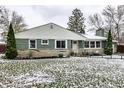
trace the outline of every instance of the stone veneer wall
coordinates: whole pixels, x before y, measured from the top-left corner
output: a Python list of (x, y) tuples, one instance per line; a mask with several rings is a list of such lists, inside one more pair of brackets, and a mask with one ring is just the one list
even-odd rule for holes
[(87, 49), (80, 48), (79, 51), (79, 53), (85, 52), (92, 53), (98, 53), (103, 54), (104, 53), (104, 49), (102, 48), (98, 49), (100, 48), (96, 49), (98, 48), (90, 49), (91, 48)]
[(41, 50), (33, 49), (35, 50), (31, 49), (33, 50), (18, 50), (18, 57), (25, 57), (25, 58), (30, 56), (35, 57), (48, 57), (59, 56), (59, 54), (63, 54), (63, 56), (68, 56), (70, 54), (70, 50), (64, 49), (60, 50), (54, 49), (49, 49)]
[[(24, 57), (25, 58), (30, 56), (31, 55), (33, 57), (54, 57), (55, 56), (56, 57), (60, 55), (58, 54), (63, 54), (64, 57), (65, 55), (65, 57), (70, 55), (70, 52), (72, 52), (72, 50), (64, 49), (61, 50), (57, 49), (49, 49), (41, 50), (33, 49), (35, 50), (31, 49), (33, 50), (18, 50), (18, 57)], [(104, 53), (104, 49), (103, 48), (99, 49), (85, 49), (81, 48), (78, 50), (78, 54), (81, 55), (83, 51), (84, 52), (93, 53), (98, 53), (103, 54)], [(116, 51), (116, 48), (115, 49)]]

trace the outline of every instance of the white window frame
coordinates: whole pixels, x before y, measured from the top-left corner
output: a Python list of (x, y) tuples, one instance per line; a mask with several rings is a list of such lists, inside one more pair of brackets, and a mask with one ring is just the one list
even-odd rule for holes
[[(90, 41), (90, 46), (89, 47), (93, 49), (94, 48), (96, 48), (96, 41)], [(91, 47), (91, 42), (94, 42), (94, 47)]]
[[(67, 40), (55, 40), (55, 49), (67, 49)], [(65, 41), (65, 45), (66, 43), (65, 48), (57, 48), (56, 46), (56, 42), (59, 41)]]
[[(97, 41), (93, 40), (91, 41), (89, 40), (89, 48), (86, 48), (84, 44), (84, 49), (99, 49), (102, 48), (102, 41), (99, 41), (100, 42), (100, 47), (96, 47), (96, 43)], [(94, 41), (95, 42), (95, 47), (94, 48), (91, 48), (91, 46), (90, 46), (90, 42)], [(85, 43), (84, 43), (85, 44)]]
[[(97, 48), (101, 48), (101, 41), (95, 41), (95, 47)], [(97, 47), (96, 42), (100, 42), (100, 47)]]
[[(29, 49), (37, 49), (37, 40), (35, 39), (30, 39), (28, 40), (29, 44)], [(31, 40), (35, 40), (35, 48), (30, 48), (30, 42)]]
[[(41, 41), (41, 45), (49, 45), (49, 40), (47, 39), (42, 39)], [(43, 40), (47, 40), (47, 43), (43, 43)]]

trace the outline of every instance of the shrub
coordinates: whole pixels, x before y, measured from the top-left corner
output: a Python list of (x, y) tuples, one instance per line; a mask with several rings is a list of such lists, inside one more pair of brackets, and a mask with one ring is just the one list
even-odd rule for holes
[(82, 52), (82, 56), (88, 56), (91, 55), (87, 52)]
[(33, 56), (33, 52), (30, 50), (28, 54), (29, 58), (32, 58)]
[(11, 22), (9, 28), (9, 29), (7, 37), (7, 41), (6, 50), (5, 54), (7, 59), (13, 59), (17, 57), (16, 43), (14, 32)]
[(111, 30), (109, 30), (108, 36), (105, 48), (104, 49), (104, 53), (107, 55), (112, 55), (113, 51), (112, 44), (112, 39)]
[(74, 56), (74, 52), (72, 50), (70, 53), (70, 56)]
[(60, 59), (61, 58), (63, 57), (63, 54), (60, 54), (58, 55)]

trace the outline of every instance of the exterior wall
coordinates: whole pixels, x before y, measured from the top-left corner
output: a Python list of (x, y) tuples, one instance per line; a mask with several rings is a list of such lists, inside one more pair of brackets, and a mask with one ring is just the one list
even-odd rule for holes
[(67, 49), (55, 49), (55, 40), (51, 39), (50, 41), (49, 39), (49, 44), (47, 45), (42, 45), (41, 43), (41, 39), (37, 39), (37, 49), (29, 49), (29, 40), (27, 39), (16, 39), (16, 45), (18, 52), (18, 56), (21, 57), (29, 57), (29, 55), (32, 55), (34, 57), (47, 57), (58, 56), (59, 54), (63, 54), (64, 56), (68, 56), (70, 53), (71, 47), (72, 49), (72, 44), (71, 40), (67, 40)]
[(21, 50), (25, 49), (28, 49), (29, 47), (28, 43), (28, 39), (16, 39), (16, 45), (17, 49), (23, 49)]
[[(41, 39), (37, 39), (37, 49), (55, 49), (55, 40), (54, 39), (50, 39), (49, 42), (49, 44), (47, 45), (42, 45), (41, 43)], [(16, 39), (16, 45), (17, 49), (23, 49), (21, 50), (25, 49), (29, 49), (29, 40), (27, 39)], [(72, 48), (72, 44), (71, 40), (67, 40), (67, 49), (71, 49)]]
[(24, 57), (25, 58), (30, 56), (35, 57), (54, 57), (55, 56), (56, 57), (60, 55), (58, 54), (63, 54), (63, 56), (68, 56), (70, 54), (70, 50), (64, 49), (60, 50), (59, 48), (59, 50), (55, 49), (50, 50), (52, 49), (39, 50), (41, 49), (31, 50), (27, 49), (29, 50), (25, 49), (27, 50), (18, 50), (18, 57)]
[[(116, 42), (111, 43), (114, 45), (114, 51), (112, 52), (116, 53), (117, 51), (117, 42)], [(106, 41), (102, 41), (102, 47), (104, 50), (106, 42)]]
[(79, 43), (79, 54), (82, 54), (82, 52), (94, 53), (98, 53), (103, 54), (104, 52), (105, 41), (102, 41), (101, 48), (84, 48), (84, 42), (86, 41), (81, 41), (83, 42)]
[[(17, 56), (24, 57), (29, 57), (27, 56), (32, 55), (34, 57), (47, 57), (58, 56), (59, 54), (63, 54), (64, 56), (68, 56), (72, 50), (72, 40), (67, 40), (67, 49), (55, 49), (55, 40), (53, 39), (49, 40), (49, 44), (47, 45), (43, 45), (41, 44), (41, 40), (39, 39), (37, 39), (37, 49), (29, 49), (29, 40), (27, 39), (16, 39), (17, 48), (18, 52), (19, 55)], [(102, 48), (84, 48), (84, 41), (80, 41), (82, 40), (78, 41), (78, 47), (79, 45), (78, 50), (79, 54), (82, 54), (82, 52), (96, 53), (100, 53), (100, 54), (104, 53), (105, 41), (102, 41)], [(116, 46), (117, 46), (117, 43), (112, 43)], [(117, 51), (117, 47), (113, 48), (116, 50), (114, 51)]]
[(72, 40), (68, 40), (67, 43), (68, 41), (67, 46), (67, 48), (70, 49), (72, 49)]
[(84, 48), (84, 41), (78, 41), (79, 46), (79, 50), (81, 48)]
[(41, 43), (41, 39), (38, 39), (37, 42), (37, 49), (54, 49), (55, 47), (55, 40), (51, 39), (50, 41), (49, 39), (49, 44), (47, 45), (42, 45)]
[(105, 48), (106, 41), (102, 41), (102, 48)]
[(102, 29), (100, 30), (96, 30), (96, 36), (100, 36), (104, 37), (105, 35), (104, 34), (104, 30)]
[(104, 53), (104, 49), (102, 48), (97, 48), (99, 49), (95, 48), (91, 48), (87, 49), (82, 48), (78, 50), (80, 51), (79, 52), (80, 54), (84, 52), (85, 53), (96, 53), (103, 54)]

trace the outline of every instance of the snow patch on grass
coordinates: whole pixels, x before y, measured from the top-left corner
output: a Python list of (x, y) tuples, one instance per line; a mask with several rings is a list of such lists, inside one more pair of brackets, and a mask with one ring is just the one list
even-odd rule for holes
[(49, 75), (45, 73), (43, 73), (39, 71), (37, 72), (35, 72), (23, 74), (16, 76), (7, 77), (7, 79), (10, 81), (6, 83), (4, 81), (4, 84), (0, 83), (0, 87), (5, 87), (3, 88), (10, 87), (22, 88), (25, 87), (32, 87), (38, 84), (47, 83), (47, 84), (53, 82), (55, 82), (55, 78), (54, 77)]
[(14, 83), (13, 85), (12, 83), (13, 87), (26, 87), (36, 85), (36, 84), (47, 83), (55, 82), (55, 81), (54, 77), (52, 77), (49, 75), (45, 73), (43, 73), (39, 71), (37, 72), (27, 73), (23, 75), (15, 76), (10, 77), (10, 78), (13, 82)]
[(0, 87), (124, 87), (124, 59), (112, 59), (108, 58), (82, 57), (72, 57), (68, 58), (64, 58), (48, 59), (42, 59), (22, 60), (7, 60), (7, 63), (5, 59), (4, 61), (6, 62), (0, 64)]

